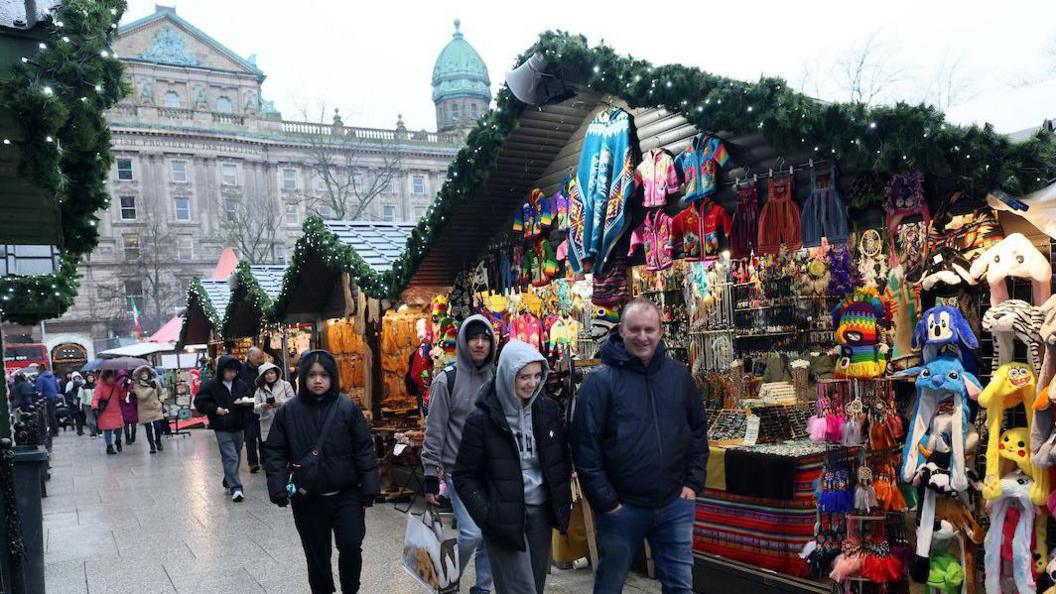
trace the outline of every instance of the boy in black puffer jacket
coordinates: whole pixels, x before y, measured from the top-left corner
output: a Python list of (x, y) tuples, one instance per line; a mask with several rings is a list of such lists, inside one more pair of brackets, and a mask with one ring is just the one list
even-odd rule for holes
[(568, 526), (572, 501), (570, 487), (571, 461), (558, 405), (541, 394), (547, 372), (546, 359), (527, 343), (512, 340), (502, 349), (495, 378), (483, 386), (475, 409), (467, 419), (453, 475), (454, 486), (473, 519), (482, 530), (496, 590), (504, 594), (542, 594), (549, 565), (552, 527), (564, 533)]
[(328, 351), (316, 350), (303, 354), (298, 366), (299, 394), (277, 410), (264, 446), (264, 464), (271, 501), (282, 508), (291, 502), (286, 486), (292, 481), (297, 491), (292, 501), (293, 517), (304, 549), (312, 592), (335, 592), (331, 564), (331, 539), (336, 540), (339, 556), (339, 573), (342, 593), (359, 592), (362, 557), (361, 545), (365, 534), (364, 508), (369, 507), (380, 492), (380, 482), (370, 429), (359, 407), (339, 390), (339, 378), (336, 361)]
[(202, 385), (194, 401), (195, 408), (208, 416), (210, 429), (214, 430), (220, 452), (224, 470), (223, 486), (230, 491), (233, 502), (241, 502), (244, 497), (243, 488), (239, 478), (239, 468), (243, 443), (243, 417), (247, 411), (251, 411), (254, 403), (251, 390), (238, 376), (241, 366), (237, 359), (229, 355), (223, 355), (217, 360), (217, 376)]

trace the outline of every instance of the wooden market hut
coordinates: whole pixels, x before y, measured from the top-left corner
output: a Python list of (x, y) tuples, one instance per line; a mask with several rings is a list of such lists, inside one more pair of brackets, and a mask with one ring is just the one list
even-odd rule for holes
[[(946, 123), (941, 112), (929, 106), (901, 104), (870, 108), (860, 104), (825, 103), (795, 92), (781, 79), (763, 78), (756, 82), (735, 81), (681, 65), (654, 66), (603, 46), (588, 46), (584, 37), (547, 32), (520, 57), (519, 64), (536, 54), (547, 62), (542, 75), (557, 90), (555, 99), (534, 107), (519, 101), (506, 86), (498, 94), (496, 107), (481, 117), (449, 169), (447, 179), (425, 216), (412, 232), (406, 248), (388, 271), (372, 279), (383, 296), (417, 297), (419, 292), (450, 286), (458, 274), (483, 259), (492, 240), (510, 231), (515, 213), (534, 187), (551, 196), (576, 168), (590, 121), (600, 113), (618, 106), (632, 115), (640, 152), (663, 147), (677, 154), (699, 132), (719, 137), (731, 156), (715, 199), (732, 212), (735, 180), (762, 178), (791, 169), (797, 190), (793, 199), (800, 203), (809, 191), (811, 166), (823, 172), (835, 162), (844, 188), (850, 177), (863, 172), (924, 172), (929, 195), (944, 195), (956, 189), (964, 193), (965, 204), (981, 206), (990, 190), (1002, 189), (1014, 197), (1042, 187), (1056, 175), (1056, 139), (1046, 129), (1016, 143), (988, 127), (962, 127)], [(744, 549), (739, 553), (726, 546), (725, 554), (696, 550), (694, 578), (696, 588), (761, 592), (829, 592), (829, 585), (761, 569), (760, 552)], [(801, 546), (813, 537), (813, 498), (808, 494), (799, 504), (769, 508), (781, 525), (773, 528)], [(722, 514), (728, 533), (738, 533), (736, 511)], [(770, 562), (771, 567), (795, 565), (797, 550)], [(727, 511), (736, 507), (720, 495), (710, 502)], [(853, 221), (868, 226), (883, 226), (878, 219)], [(670, 214), (678, 209), (673, 196), (667, 207)], [(867, 212), (880, 211), (876, 202)]]

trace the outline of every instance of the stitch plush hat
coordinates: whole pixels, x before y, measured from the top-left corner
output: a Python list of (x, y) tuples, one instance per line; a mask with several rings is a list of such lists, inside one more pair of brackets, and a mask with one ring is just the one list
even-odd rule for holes
[(1041, 305), (1051, 294), (1052, 267), (1048, 260), (1023, 234), (1013, 233), (984, 252), (972, 264), (970, 272), (977, 279), (985, 278), (990, 286), (991, 296), (991, 306), (995, 306), (1009, 299), (1009, 295), (1006, 280), (1010, 278), (1023, 278), (1031, 281), (1033, 286), (1032, 304)]

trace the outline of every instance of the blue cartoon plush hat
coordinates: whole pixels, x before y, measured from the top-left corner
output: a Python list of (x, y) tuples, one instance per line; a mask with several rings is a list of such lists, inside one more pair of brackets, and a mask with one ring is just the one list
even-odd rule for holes
[(912, 348), (923, 350), (923, 359), (925, 363), (932, 361), (942, 353), (950, 353), (956, 355), (958, 359), (965, 360), (965, 351), (978, 348), (978, 341), (965, 317), (957, 308), (946, 306), (936, 306), (926, 311), (918, 323), (912, 337)]

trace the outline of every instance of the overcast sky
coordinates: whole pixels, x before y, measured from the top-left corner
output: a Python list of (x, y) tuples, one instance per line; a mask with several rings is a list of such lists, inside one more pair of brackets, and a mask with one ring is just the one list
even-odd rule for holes
[[(430, 82), (434, 60), (453, 32), (452, 20), (460, 17), (465, 38), (477, 49), (489, 68), (493, 89), (497, 89), (516, 56), (532, 44), (541, 30), (558, 29), (584, 34), (592, 44), (603, 40), (620, 52), (660, 64), (676, 62), (751, 81), (762, 75), (778, 75), (811, 94), (830, 99), (846, 99), (842, 64), (871, 40), (883, 80), (892, 79), (878, 99), (915, 101), (935, 96), (941, 82), (953, 80), (955, 104), (968, 104), (951, 110), (960, 120), (987, 118), (1006, 132), (1040, 124), (1042, 118), (1056, 116), (1056, 2), (1045, 0), (1011, 2), (1001, 6), (991, 1), (777, 2), (671, 3), (623, 2), (610, 4), (541, 0), (516, 4), (478, 1), (415, 2), (411, 1), (353, 2), (333, 0), (169, 0), (182, 17), (244, 57), (256, 53), (259, 67), (269, 76), (264, 84), (264, 97), (274, 100), (286, 119), (299, 119), (301, 105), (340, 107), (347, 125), (392, 127), (401, 112), (409, 129), (436, 129)], [(153, 13), (154, 0), (130, 0), (123, 23)]]

